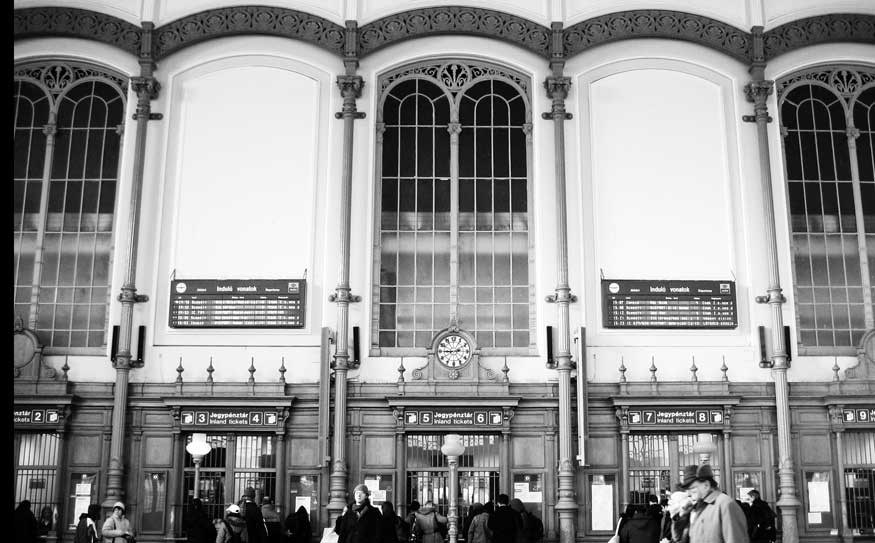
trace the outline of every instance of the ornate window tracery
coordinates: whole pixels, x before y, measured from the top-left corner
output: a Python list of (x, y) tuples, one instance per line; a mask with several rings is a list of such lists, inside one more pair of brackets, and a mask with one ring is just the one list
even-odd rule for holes
[(777, 85), (788, 190), (798, 335), (802, 350), (809, 353), (852, 354), (866, 330), (874, 327), (872, 302), (875, 289), (875, 129), (875, 67), (831, 66), (806, 70), (779, 81)]
[(480, 347), (488, 349), (524, 349), (533, 341), (530, 275), (531, 238), (529, 224), (530, 195), (529, 168), (531, 123), (529, 78), (503, 66), (457, 59), (408, 65), (380, 77), (377, 127), (378, 231), (375, 277), (374, 334), (372, 345), (378, 348), (426, 348), (435, 334), (453, 322), (475, 334)]
[(85, 63), (44, 61), (17, 66), (14, 72), (14, 286), (14, 312), (36, 332), (44, 344), (51, 348), (100, 348), (106, 344), (106, 336), (115, 205), (127, 82), (124, 77)]

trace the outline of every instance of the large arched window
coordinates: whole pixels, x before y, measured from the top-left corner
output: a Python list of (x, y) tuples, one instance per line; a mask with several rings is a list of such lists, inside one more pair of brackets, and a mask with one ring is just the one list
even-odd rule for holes
[(778, 91), (789, 199), (797, 323), (802, 351), (810, 353), (852, 354), (866, 330), (873, 328), (873, 289), (875, 282), (875, 160), (875, 68), (845, 66), (811, 69), (778, 82)]
[(14, 75), (14, 171), (14, 314), (29, 328), (35, 331), (44, 345), (60, 349), (100, 347), (106, 345), (107, 314), (109, 298), (111, 253), (122, 127), (124, 120), (126, 79), (96, 67), (72, 62), (39, 62), (16, 67)]
[(454, 323), (475, 334), (479, 347), (523, 352), (533, 341), (532, 289), (530, 282), (531, 253), (529, 164), (531, 124), (529, 79), (504, 67), (466, 60), (455, 59), (410, 65), (379, 77), (377, 184), (378, 219), (375, 258), (375, 296), (372, 346), (381, 349), (427, 347), (436, 332)]

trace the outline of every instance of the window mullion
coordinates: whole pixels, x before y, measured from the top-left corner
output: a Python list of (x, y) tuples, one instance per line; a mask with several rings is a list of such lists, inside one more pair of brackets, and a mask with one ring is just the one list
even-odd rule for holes
[(37, 234), (34, 249), (34, 260), (28, 328), (32, 330), (37, 330), (37, 324), (40, 289), (40, 282), (42, 270), (46, 224), (48, 216), (48, 204), (52, 162), (56, 139), (57, 127), (55, 111), (51, 111), (49, 121), (43, 129), (46, 136), (46, 149), (44, 160)]
[(461, 131), (461, 125), (458, 119), (458, 109), (454, 107), (451, 111), (451, 121), (446, 128), (450, 134), (450, 260), (450, 321), (454, 323), (458, 321), (459, 236), (459, 135)]
[(873, 302), (867, 251), (866, 233), (862, 203), (862, 196), (856, 140), (860, 133), (853, 123), (853, 116), (849, 113), (847, 124), (848, 128), (846, 132), (848, 144), (856, 224), (857, 224), (856, 232), (861, 279), (863, 290), (863, 304), (865, 329), (875, 328), (875, 313), (873, 313)]

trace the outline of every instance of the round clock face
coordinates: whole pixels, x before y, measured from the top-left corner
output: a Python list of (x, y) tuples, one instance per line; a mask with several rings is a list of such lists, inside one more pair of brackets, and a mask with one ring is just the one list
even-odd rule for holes
[(462, 366), (467, 363), (471, 355), (471, 347), (469, 343), (463, 336), (452, 334), (443, 338), (439, 343), (437, 347), (437, 354), (438, 360), (446, 366), (456, 368)]

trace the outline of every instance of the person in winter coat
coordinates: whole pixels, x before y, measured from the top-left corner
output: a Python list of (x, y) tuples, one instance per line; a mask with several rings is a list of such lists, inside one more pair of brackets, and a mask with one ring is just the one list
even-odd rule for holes
[(690, 514), (694, 504), (692, 500), (686, 491), (676, 491), (670, 496), (666, 510), (669, 520), (669, 531), (668, 535), (663, 537), (660, 543), (689, 543), (689, 528)]
[(211, 543), (215, 538), (215, 529), (199, 498), (195, 498), (189, 511), (187, 512), (185, 526), (188, 543)]
[(413, 529), (415, 533), (419, 534), (419, 538), (420, 543), (443, 543), (442, 525), (446, 526), (448, 522), (448, 518), (436, 512), (433, 501), (427, 501), (415, 514), (415, 520)]
[(746, 528), (746, 521), (742, 509), (728, 496), (719, 490), (710, 465), (705, 464), (701, 466), (688, 466), (685, 470), (685, 474), (683, 488), (688, 490), (692, 499), (696, 502), (691, 518), (689, 533), (691, 543), (749, 543), (749, 537)]
[(489, 514), (486, 511), (484, 506), (478, 502), (475, 502), (470, 509), (472, 517), (466, 536), (468, 543), (490, 543), (492, 538), (491, 532), (488, 527)]
[(39, 541), (38, 522), (31, 508), (31, 502), (28, 500), (22, 500), (16, 508), (14, 512), (13, 525), (16, 542), (27, 543), (33, 543)]
[(130, 522), (125, 515), (125, 505), (121, 502), (116, 502), (113, 506), (112, 513), (103, 524), (101, 531), (102, 536), (106, 543), (125, 543), (133, 534)]
[(310, 515), (305, 507), (301, 504), (296, 511), (289, 514), (285, 520), (285, 527), (289, 543), (310, 543), (312, 535), (311, 530)]
[(408, 507), (408, 513), (405, 519), (411, 530), (411, 535), (413, 534), (413, 530), (415, 523), (415, 513), (420, 509), (421, 505), (417, 500), (412, 500)]
[(247, 487), (239, 505), (242, 517), (246, 520), (248, 539), (248, 543), (266, 543), (267, 533), (260, 507), (255, 503), (255, 489), (252, 487)]
[(226, 543), (230, 542), (232, 538), (232, 534), (237, 534), (240, 538), (241, 542), (246, 543), (250, 541), (246, 522), (238, 505), (232, 504), (226, 510), (225, 519), (216, 519), (215, 524), (217, 531), (215, 543)]
[(659, 543), (660, 527), (659, 523), (648, 510), (646, 505), (638, 504), (635, 507), (632, 517), (625, 521), (618, 532), (620, 543)]
[(261, 512), (267, 532), (267, 537), (264, 543), (282, 543), (283, 524), (279, 514), (276, 510), (275, 506), (270, 498), (266, 497), (262, 499)]
[(366, 485), (361, 484), (356, 486), (353, 493), (354, 500), (348, 507), (348, 511), (340, 518), (338, 534), (338, 543), (380, 543), (381, 539), (380, 528), (381, 513), (371, 505), (369, 498), (370, 492)]
[(381, 504), (380, 532), (382, 539), (382, 543), (408, 543), (409, 537), (409, 528), (404, 520), (397, 516), (393, 505), (390, 501), (386, 501)]
[(516, 543), (518, 534), (521, 530), (521, 520), (519, 514), (509, 507), (509, 498), (507, 494), (499, 494), (496, 501), (496, 506), (494, 512), (490, 514), (487, 525), (492, 533), (492, 543)]
[(776, 515), (769, 505), (761, 499), (759, 490), (754, 489), (747, 492), (750, 499), (749, 512), (749, 535), (752, 543), (769, 543), (775, 541), (776, 537), (776, 532), (775, 523)]
[(514, 498), (509, 501), (509, 506), (519, 517), (520, 522), (519, 526), (520, 528), (517, 533), (516, 538), (516, 543), (531, 543), (528, 539), (529, 528), (528, 523), (528, 515), (522, 501), (518, 498)]

